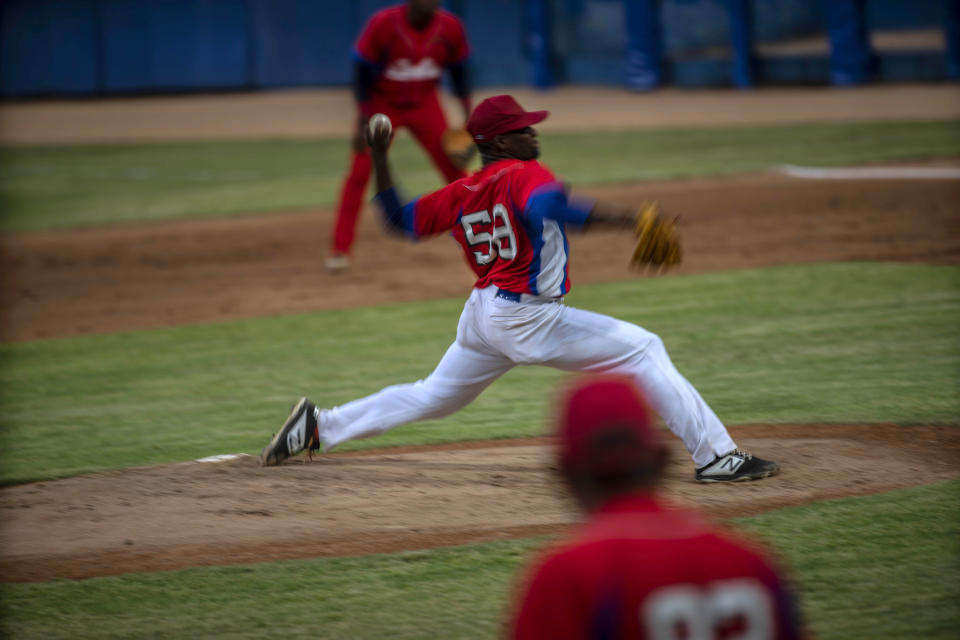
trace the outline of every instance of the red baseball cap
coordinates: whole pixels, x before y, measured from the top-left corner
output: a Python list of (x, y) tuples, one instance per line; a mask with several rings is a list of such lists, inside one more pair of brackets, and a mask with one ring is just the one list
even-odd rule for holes
[(525, 111), (511, 95), (499, 95), (485, 99), (475, 107), (466, 124), (466, 129), (477, 142), (489, 140), (496, 136), (541, 122), (549, 115), (549, 111)]
[(564, 395), (558, 419), (559, 461), (561, 469), (567, 473), (586, 473), (593, 476), (602, 476), (629, 472), (641, 465), (653, 463), (665, 446), (660, 433), (653, 425), (650, 412), (635, 382), (627, 376), (586, 376), (574, 382)]

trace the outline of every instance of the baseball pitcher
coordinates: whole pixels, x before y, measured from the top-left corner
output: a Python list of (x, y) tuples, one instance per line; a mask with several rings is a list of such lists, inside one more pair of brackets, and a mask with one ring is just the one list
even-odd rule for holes
[(539, 146), (534, 125), (548, 117), (545, 111), (526, 112), (510, 95), (500, 95), (482, 101), (471, 115), (466, 126), (480, 150), (483, 168), (430, 194), (406, 202), (396, 187), (387, 160), (389, 128), (380, 128), (370, 137), (380, 208), (389, 228), (412, 239), (450, 232), (478, 278), (461, 314), (456, 339), (431, 375), (413, 384), (397, 385), (339, 407), (320, 410), (304, 397), (262, 454), (263, 465), (273, 465), (304, 450), (328, 449), (349, 440), (372, 436), (404, 423), (446, 416), (467, 405), (495, 380), (515, 366), (538, 364), (570, 371), (605, 372), (627, 375), (641, 388), (670, 430), (682, 440), (693, 459), (697, 481), (724, 482), (761, 478), (778, 473), (779, 466), (738, 449), (722, 422), (672, 363), (659, 336), (636, 325), (565, 305), (562, 298), (571, 289), (566, 228), (610, 227), (636, 230), (639, 243), (633, 259), (642, 265), (669, 266), (681, 259), (676, 228), (651, 206), (644, 206), (640, 213), (609, 204), (573, 198), (547, 167), (537, 161)]

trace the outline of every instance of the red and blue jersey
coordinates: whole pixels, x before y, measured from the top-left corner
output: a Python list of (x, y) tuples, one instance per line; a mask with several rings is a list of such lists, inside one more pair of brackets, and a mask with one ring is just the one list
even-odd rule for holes
[(406, 17), (407, 4), (381, 9), (368, 20), (354, 47), (354, 56), (378, 70), (378, 76), (371, 89), (371, 97), (382, 99), (396, 107), (405, 109), (418, 107), (431, 95), (445, 67), (464, 62), (469, 53), (465, 32), (462, 23), (452, 14), (443, 10), (437, 10), (428, 26), (422, 30), (413, 29)]
[(512, 637), (523, 640), (599, 638), (645, 640), (660, 638), (760, 638), (779, 640), (798, 638), (803, 635), (791, 588), (760, 549), (733, 534), (716, 529), (694, 512), (666, 509), (646, 495), (636, 494), (617, 498), (598, 510), (572, 539), (558, 546), (535, 565), (512, 621)]
[(493, 285), (514, 293), (546, 297), (560, 297), (570, 290), (568, 259), (569, 249), (565, 228), (567, 224), (584, 225), (589, 214), (590, 204), (571, 203), (563, 186), (548, 168), (538, 162), (508, 159), (492, 163), (475, 173), (434, 192), (415, 199), (402, 208), (402, 226), (407, 235), (417, 238), (449, 231), (461, 246), (468, 263), (478, 278), (474, 287), (483, 288)]

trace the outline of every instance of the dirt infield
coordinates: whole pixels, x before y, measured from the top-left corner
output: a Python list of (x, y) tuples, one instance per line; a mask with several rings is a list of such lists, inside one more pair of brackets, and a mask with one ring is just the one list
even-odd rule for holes
[[(0, 580), (9, 582), (84, 577), (208, 565), (391, 551), (560, 532), (574, 523), (577, 514), (556, 492), (546, 440), (519, 440), (341, 454), (264, 470), (250, 456), (216, 464), (195, 462), (123, 470), (0, 489)], [(1, 341), (18, 341), (464, 295), (472, 284), (456, 247), (444, 237), (413, 246), (386, 239), (370, 214), (361, 222), (354, 269), (337, 277), (322, 270), (332, 212), (317, 210), (241, 218), (4, 236), (0, 240)], [(681, 216), (687, 259), (679, 274), (790, 263), (842, 260), (883, 260), (960, 264), (960, 180), (805, 181), (774, 174), (589, 188), (587, 193), (626, 204), (654, 196)], [(933, 482), (960, 474), (960, 428), (878, 425), (755, 425), (730, 427), (740, 445), (783, 462), (781, 476), (735, 486), (704, 486), (693, 483), (690, 459), (675, 440), (665, 490), (675, 501), (699, 506), (722, 518), (776, 507)], [(846, 117), (956, 117), (956, 87), (903, 90), (827, 91), (797, 92), (756, 92), (753, 102), (729, 91), (713, 95), (664, 91), (645, 102), (612, 100), (631, 126), (659, 126), (666, 121), (636, 122), (636, 104), (661, 106), (644, 112), (680, 122), (746, 123), (754, 112), (783, 119), (778, 103), (800, 120)], [(79, 103), (36, 105), (29, 115), (17, 105), (0, 108), (0, 142), (86, 140), (87, 132), (121, 131), (110, 104)], [(576, 283), (623, 279), (631, 241), (625, 234), (598, 233), (573, 238), (572, 277)], [(192, 135), (182, 123), (203, 123), (218, 107), (213, 97), (193, 104), (200, 118), (185, 118), (180, 99), (126, 105), (133, 129), (123, 139)], [(597, 98), (574, 90), (555, 124)], [(149, 130), (163, 113), (174, 119), (157, 131)], [(261, 121), (246, 112), (232, 123), (252, 123)], [(268, 135), (286, 133), (275, 122)], [(64, 124), (64, 114), (72, 114), (73, 129)], [(959, 166), (955, 157), (935, 164)], [(313, 129), (289, 134), (316, 135)]]
[[(361, 220), (353, 270), (335, 277), (323, 270), (332, 212), (308, 211), (266, 216), (21, 235), (0, 237), (0, 285), (4, 294), (0, 339), (9, 341), (155, 327), (442, 297), (465, 297), (473, 282), (457, 248), (446, 236), (415, 245), (387, 238), (370, 211)], [(686, 260), (678, 274), (789, 263), (861, 259), (954, 263), (960, 262), (960, 180), (815, 181), (771, 174), (591, 188), (586, 193), (627, 204), (656, 196), (668, 210), (681, 214)], [(575, 284), (629, 278), (626, 265), (631, 248), (629, 234), (600, 232), (572, 237), (571, 276)], [(955, 160), (937, 163), (958, 166)]]
[[(577, 515), (555, 494), (545, 442), (516, 441), (327, 457), (311, 464), (262, 469), (252, 457), (221, 463), (191, 463), (124, 470), (0, 490), (0, 574), (5, 581), (27, 581), (277, 559), (390, 551), (561, 532)], [(2, 239), (4, 289), (14, 297), (5, 304), (3, 336), (9, 340), (99, 332), (463, 294), (471, 286), (457, 249), (445, 237), (414, 248), (383, 239), (369, 215), (363, 223), (355, 269), (341, 276), (328, 276), (321, 267), (330, 212), (320, 211), (242, 219), (17, 236)], [(871, 259), (960, 263), (960, 185), (955, 181), (815, 182), (765, 175), (595, 189), (593, 194), (629, 202), (654, 192), (673, 210), (682, 211), (688, 258), (682, 272), (824, 260)], [(732, 427), (739, 444), (783, 461), (783, 475), (747, 485), (702, 487), (692, 481), (688, 456), (674, 442), (674, 461), (667, 480), (667, 494), (725, 517), (824, 498), (875, 492), (938, 480), (960, 474), (960, 429), (871, 426)], [(579, 282), (622, 278), (630, 240), (619, 235), (599, 234), (577, 238), (572, 275)]]
[[(347, 455), (332, 455), (307, 463), (262, 469), (252, 457), (217, 463), (190, 463), (133, 469), (9, 488), (0, 493), (0, 506), (4, 519), (0, 573), (5, 581), (38, 581), (58, 577), (74, 578), (199, 566), (406, 550), (563, 532), (578, 518), (573, 507), (560, 494), (551, 467), (550, 449), (544, 440), (518, 440)], [(676, 440), (672, 442), (673, 460), (666, 474), (665, 491), (675, 502), (699, 507), (723, 518), (821, 499), (878, 492), (951, 478), (960, 466), (960, 428), (782, 425), (733, 428), (732, 433), (745, 448), (774, 453), (785, 463), (783, 472), (775, 478), (732, 486), (696, 484), (687, 454)]]

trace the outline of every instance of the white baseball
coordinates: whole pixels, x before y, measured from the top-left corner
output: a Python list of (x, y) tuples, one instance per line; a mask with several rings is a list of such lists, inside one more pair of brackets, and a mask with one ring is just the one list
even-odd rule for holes
[(388, 116), (381, 113), (377, 113), (370, 117), (368, 124), (369, 130), (372, 137), (376, 137), (380, 135), (388, 137), (392, 134), (392, 124)]

